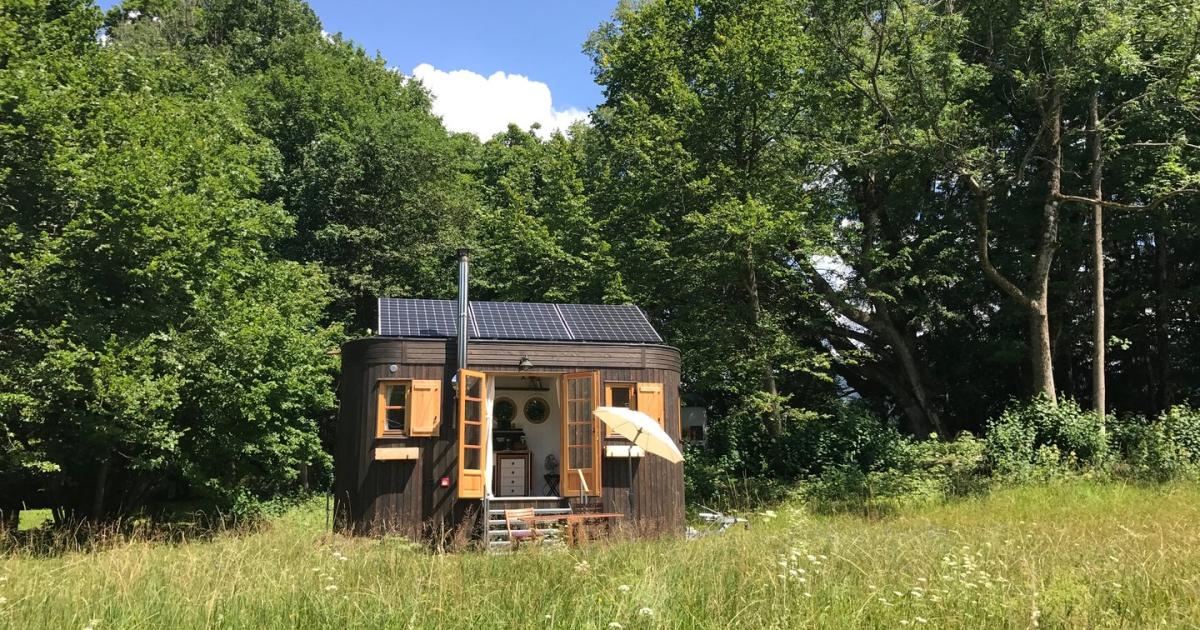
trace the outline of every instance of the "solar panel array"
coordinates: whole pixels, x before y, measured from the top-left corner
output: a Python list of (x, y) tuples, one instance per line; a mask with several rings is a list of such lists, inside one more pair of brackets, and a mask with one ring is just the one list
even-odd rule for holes
[(588, 341), (632, 341), (650, 343), (661, 343), (662, 339), (652, 327), (640, 309), (631, 305), (604, 305), (565, 304), (557, 306), (566, 324), (576, 339)]
[(490, 302), (472, 302), (470, 306), (472, 314), (476, 317), (477, 329), (475, 335), (480, 338), (548, 340), (563, 340), (572, 338), (554, 304)]
[[(524, 303), (471, 301), (469, 313), (472, 337), (493, 339), (646, 343), (659, 343), (663, 342), (640, 309), (631, 305), (603, 305)], [(449, 300), (426, 300), (379, 298), (379, 334), (383, 336), (418, 337), (456, 337), (456, 302)]]

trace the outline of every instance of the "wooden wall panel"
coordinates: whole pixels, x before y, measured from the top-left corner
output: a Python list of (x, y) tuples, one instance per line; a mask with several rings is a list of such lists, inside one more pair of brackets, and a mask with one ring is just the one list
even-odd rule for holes
[[(362, 533), (387, 530), (426, 535), (459, 523), (471, 512), (478, 513), (480, 501), (457, 500), (454, 487), (441, 488), (438, 481), (443, 477), (455, 478), (457, 425), (455, 391), (451, 384), (455, 352), (453, 340), (419, 340), (374, 338), (352, 341), (343, 346), (343, 369), (335, 464), (337, 505), (340, 527)], [(533, 372), (552, 374), (599, 369), (602, 382), (663, 382), (665, 430), (679, 444), (679, 351), (665, 346), (501, 342), (473, 341), (469, 360), (471, 369), (487, 372), (514, 372), (521, 357), (528, 356), (534, 363)], [(684, 526), (683, 466), (649, 454), (633, 460), (634, 507), (628, 505), (630, 482), (626, 458), (602, 459), (603, 509), (625, 513), (626, 519), (647, 532), (682, 533)], [(381, 378), (433, 379), (442, 381), (443, 419), (437, 436), (430, 437), (376, 440), (374, 430), (375, 382)], [(374, 461), (370, 452), (378, 444), (421, 448), (417, 460)], [(604, 443), (621, 444), (621, 439), (606, 439)]]

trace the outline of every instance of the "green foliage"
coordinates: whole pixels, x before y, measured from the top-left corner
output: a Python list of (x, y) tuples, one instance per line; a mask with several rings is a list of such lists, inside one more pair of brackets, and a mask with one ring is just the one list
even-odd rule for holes
[(1120, 458), (1115, 467), (1118, 471), (1159, 482), (1184, 477), (1193, 477), (1200, 472), (1200, 413), (1188, 406), (1183, 405), (1172, 408), (1155, 419), (1148, 420), (1140, 416), (1125, 416), (1112, 424), (1111, 441)]
[(0, 112), (0, 172), (8, 174), (0, 183), (0, 268), (7, 279), (6, 306), (0, 313), (0, 365), (7, 378), (0, 422), (11, 447), (0, 458), (0, 470), (48, 490), (58, 518), (105, 518), (111, 511), (132, 509), (175, 484), (230, 507), (234, 492), (260, 498), (297, 490), (296, 469), (307, 464), (328, 471), (328, 458), (317, 441), (316, 420), (331, 407), (332, 359), (325, 353), (338, 340), (338, 327), (320, 324), (329, 289), (317, 269), (279, 259), (277, 245), (293, 233), (294, 219), (258, 196), (279, 154), (245, 124), (240, 103), (222, 88), (229, 76), (217, 65), (190, 62), (172, 50), (133, 55), (95, 40), (100, 15), (88, 7), (47, 3), (41, 15), (22, 15), (69, 44), (9, 56), (0, 71), (0, 90), (21, 95), (18, 106)]
[(1063, 465), (1073, 468), (1103, 464), (1108, 453), (1108, 445), (1104, 432), (1104, 422), (1093, 413), (1081, 410), (1074, 401), (1066, 400), (1056, 405), (1042, 397), (1026, 402), (1016, 402), (999, 417), (990, 423), (987, 432), (985, 453), (988, 466), (1000, 477), (1027, 477), (1039, 469), (1056, 469)]

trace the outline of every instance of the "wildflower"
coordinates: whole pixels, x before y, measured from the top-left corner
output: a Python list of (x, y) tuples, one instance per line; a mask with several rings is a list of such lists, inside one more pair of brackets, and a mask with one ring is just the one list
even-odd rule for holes
[(790, 569), (788, 572), (789, 576), (794, 577), (798, 577), (798, 572), (794, 569)]
[(618, 590), (623, 593), (628, 593), (631, 589), (630, 585), (622, 584), (618, 586)]
[(812, 596), (811, 592), (805, 592), (802, 594), (806, 597), (807, 597), (811, 598)]
[(100, 619), (92, 619), (88, 621), (88, 625), (84, 627), (84, 630), (94, 630), (94, 627), (100, 623)]
[(776, 518), (777, 516), (776, 512), (772, 510), (767, 510), (762, 514), (767, 518)]
[(575, 571), (579, 573), (586, 573), (590, 571), (590, 565), (586, 560), (582, 560), (575, 565)]
[(875, 585), (871, 584), (870, 583), (867, 587), (869, 591), (874, 591), (878, 588)]
[(314, 572), (318, 572), (321, 570), (320, 567), (313, 567), (312, 570)]
[(623, 625), (618, 622), (614, 621), (608, 624), (608, 627), (611, 628), (618, 629), (623, 628)]
[(1112, 585), (1116, 588), (1121, 588), (1121, 584), (1117, 582), (1113, 582)]
[(7, 603), (7, 601), (8, 601), (6, 597), (0, 596), (0, 606), (1, 606)]
[(898, 622), (902, 625), (909, 625), (910, 622), (906, 619), (903, 619)]
[(927, 581), (928, 580), (924, 577), (921, 577), (917, 578), (917, 582), (926, 583)]
[(327, 591), (333, 591), (337, 590), (337, 586), (332, 584), (330, 584), (325, 587), (326, 592)]
[(816, 556), (812, 555), (813, 554), (808, 554), (806, 557), (809, 562), (814, 562), (817, 560)]
[(782, 567), (786, 567), (788, 563), (785, 561), (780, 561), (779, 560), (778, 565)]
[(899, 598), (903, 597), (903, 593), (902, 593), (898, 591), (893, 591), (893, 595), (898, 598)]
[(915, 617), (915, 621), (920, 624), (924, 624), (928, 622), (929, 621), (925, 618), (918, 616), (919, 617)]
[(545, 616), (544, 614), (544, 619), (548, 620), (552, 620), (552, 615), (548, 614), (546, 614)]
[(808, 580), (804, 577), (799, 577), (798, 576), (797, 581), (801, 583), (806, 583), (807, 581)]
[(638, 610), (638, 614), (642, 616), (653, 616), (654, 612), (651, 608), (647, 607), (643, 607)]

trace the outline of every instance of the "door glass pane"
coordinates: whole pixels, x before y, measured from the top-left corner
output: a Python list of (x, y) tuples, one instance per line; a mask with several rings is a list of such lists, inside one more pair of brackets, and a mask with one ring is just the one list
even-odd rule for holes
[(482, 379), (476, 376), (467, 375), (466, 378), (466, 393), (468, 398), (482, 398), (481, 385)]
[(481, 426), (469, 424), (464, 426), (464, 444), (468, 445), (479, 446), (482, 442), (482, 437)]
[(399, 409), (388, 409), (386, 412), (386, 426), (387, 430), (396, 431), (405, 431), (405, 410), (401, 408)]
[(467, 421), (472, 422), (481, 422), (482, 416), (482, 402), (478, 401), (468, 401), (465, 402), (465, 416)]
[(469, 448), (464, 451), (464, 468), (471, 470), (478, 470), (481, 468), (480, 459), (480, 450), (475, 448)]

